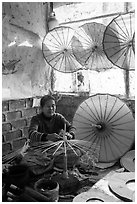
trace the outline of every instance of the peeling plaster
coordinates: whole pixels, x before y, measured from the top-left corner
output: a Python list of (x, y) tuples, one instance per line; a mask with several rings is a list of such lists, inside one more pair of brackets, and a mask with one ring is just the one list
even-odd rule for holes
[[(3, 18), (2, 31), (2, 61), (5, 66), (7, 70), (9, 69), (9, 74), (2, 76), (2, 89), (3, 87), (2, 93), (3, 99), (13, 99), (44, 95), (50, 88), (50, 80), (45, 82), (45, 75), (47, 75), (47, 79), (49, 79), (50, 72), (48, 66), (43, 57), (42, 48), (42, 40), (46, 33), (46, 20), (45, 15), (46, 7), (42, 5), (42, 3), (19, 2), (15, 3), (13, 2), (11, 3), (7, 2), (3, 4), (5, 13)], [(10, 66), (10, 62), (15, 60), (20, 60), (14, 67)], [(16, 69), (16, 72), (12, 73), (12, 69)]]

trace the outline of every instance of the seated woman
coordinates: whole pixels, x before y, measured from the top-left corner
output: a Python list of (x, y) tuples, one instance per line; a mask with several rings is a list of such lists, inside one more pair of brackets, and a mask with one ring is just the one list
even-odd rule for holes
[(55, 99), (54, 97), (50, 95), (47, 95), (42, 97), (40, 103), (41, 113), (37, 114), (37, 115), (32, 117), (29, 129), (29, 136), (30, 142), (36, 142), (45, 141), (49, 141), (49, 140), (54, 142), (60, 140), (61, 137), (59, 136), (62, 134), (62, 130), (64, 130), (64, 126), (66, 128), (66, 132), (70, 133), (67, 135), (71, 138), (69, 139), (74, 139), (75, 136), (73, 131), (74, 131), (75, 128), (71, 126), (71, 125), (65, 118), (65, 117), (60, 114), (55, 112), (56, 110), (56, 106)]

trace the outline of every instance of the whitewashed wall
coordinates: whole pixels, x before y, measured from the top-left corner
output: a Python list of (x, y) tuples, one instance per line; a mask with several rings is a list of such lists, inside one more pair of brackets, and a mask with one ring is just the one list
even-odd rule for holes
[[(3, 10), (2, 33), (2, 58), (3, 66), (2, 73), (3, 71), (2, 80), (2, 93), (3, 99), (10, 99), (25, 98), (35, 96), (39, 96), (43, 95), (49, 91), (50, 87), (50, 74), (51, 70), (44, 60), (42, 52), (42, 40), (46, 33), (46, 11), (47, 7), (41, 3), (33, 2), (7, 2), (3, 4)], [(13, 64), (15, 60), (20, 60), (15, 65)]]
[[(3, 100), (8, 99), (12, 99), (25, 98), (47, 94), (51, 86), (51, 68), (44, 60), (42, 52), (42, 41), (47, 31), (46, 26), (46, 19), (47, 5), (40, 2), (4, 2), (3, 5), (2, 36), (2, 61), (4, 65), (2, 71), (3, 71), (2, 80), (2, 96)], [(124, 12), (124, 2), (100, 2), (85, 2), (57, 7), (54, 10), (59, 23), (70, 22), (68, 26), (75, 28), (87, 22), (85, 21), (71, 24), (71, 21), (94, 17), (115, 12)], [(118, 70), (118, 72), (114, 71), (116, 75), (108, 73), (99, 73), (101, 74), (93, 73), (85, 73), (85, 87), (81, 88), (87, 91), (89, 88), (92, 93), (106, 91), (109, 84), (116, 84), (117, 88), (115, 90), (113, 86), (109, 86), (109, 92), (116, 93), (124, 94), (125, 90), (125, 85), (118, 83), (123, 81), (122, 70)], [(78, 91), (78, 89), (75, 85), (76, 79), (75, 74), (68, 75), (57, 72), (56, 71), (55, 91)], [(130, 75), (130, 95), (134, 97), (134, 87), (135, 75), (133, 71)], [(96, 19), (95, 22), (103, 23), (106, 25), (111, 21), (113, 17), (103, 19)], [(129, 3), (129, 9), (133, 9), (135, 7), (134, 2)], [(20, 61), (15, 65), (11, 66), (15, 59)], [(118, 74), (119, 78), (116, 78)]]

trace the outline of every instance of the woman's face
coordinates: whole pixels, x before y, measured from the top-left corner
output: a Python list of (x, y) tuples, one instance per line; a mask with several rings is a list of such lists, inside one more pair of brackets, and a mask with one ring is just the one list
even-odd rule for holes
[(55, 101), (51, 99), (52, 100), (48, 100), (45, 104), (42, 109), (42, 111), (46, 117), (50, 117), (54, 115), (56, 110), (56, 106)]

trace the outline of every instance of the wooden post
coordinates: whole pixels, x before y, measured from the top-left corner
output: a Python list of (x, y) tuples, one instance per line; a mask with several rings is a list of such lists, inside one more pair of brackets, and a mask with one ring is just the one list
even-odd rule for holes
[[(127, 65), (125, 72), (124, 70), (125, 79), (124, 77), (125, 85), (125, 90), (126, 98), (129, 98), (129, 87), (130, 89), (129, 84), (129, 68)], [(128, 10), (129, 4), (128, 2), (124, 2), (124, 11), (127, 12), (128, 12), (129, 8)]]

